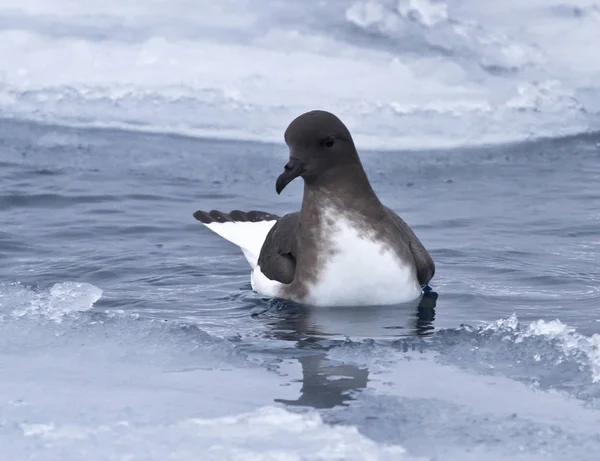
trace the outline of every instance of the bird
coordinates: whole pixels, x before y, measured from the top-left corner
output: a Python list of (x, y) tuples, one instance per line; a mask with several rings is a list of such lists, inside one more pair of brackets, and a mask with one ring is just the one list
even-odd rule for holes
[(300, 210), (282, 216), (259, 210), (246, 211), (234, 210), (228, 213), (217, 210), (195, 212), (194, 217), (212, 231), (241, 249), (251, 268), (251, 288), (260, 295), (313, 306), (370, 306), (408, 303), (419, 299), (435, 274), (435, 262), (409, 225), (396, 213), (381, 202), (374, 191), (361, 162), (350, 131), (335, 114), (322, 110), (313, 110), (297, 116), (285, 130), (284, 139), (289, 149), (289, 159), (275, 183), (276, 194), (280, 194), (290, 182), (299, 177), (305, 182)]

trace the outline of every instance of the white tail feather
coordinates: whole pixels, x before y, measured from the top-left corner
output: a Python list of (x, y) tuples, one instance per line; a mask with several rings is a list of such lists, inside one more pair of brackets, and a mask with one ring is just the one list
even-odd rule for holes
[(271, 220), (269, 221), (248, 222), (246, 221), (235, 221), (202, 223), (207, 227), (217, 234), (241, 248), (246, 258), (253, 269), (257, 266), (261, 250), (268, 233), (277, 220)]

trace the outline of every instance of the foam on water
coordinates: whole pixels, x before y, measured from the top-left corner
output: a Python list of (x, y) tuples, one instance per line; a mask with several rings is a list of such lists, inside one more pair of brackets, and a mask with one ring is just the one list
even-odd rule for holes
[(598, 129), (600, 65), (590, 44), (600, 39), (600, 9), (593, 0), (570, 2), (535, 0), (497, 4), (472, 0), (449, 2), (430, 0), (362, 0), (274, 2), (242, 0), (219, 2), (179, 0), (138, 2), (133, 0), (81, 1), (7, 0), (0, 7), (0, 93), (0, 115), (76, 125), (126, 127), (206, 136), (280, 141), (286, 125), (302, 111), (319, 108), (335, 111), (347, 122), (361, 146), (391, 148), (459, 145), (564, 135)]

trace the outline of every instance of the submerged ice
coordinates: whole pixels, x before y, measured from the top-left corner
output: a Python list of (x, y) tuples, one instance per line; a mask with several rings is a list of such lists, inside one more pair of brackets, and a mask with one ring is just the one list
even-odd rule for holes
[(32, 453), (45, 459), (142, 460), (243, 460), (316, 459), (325, 461), (398, 460), (413, 460), (400, 445), (375, 442), (359, 433), (355, 427), (326, 425), (315, 411), (297, 414), (276, 405), (271, 396), (274, 389), (279, 398), (293, 399), (299, 388), (235, 349), (234, 344), (209, 334), (190, 324), (172, 324), (92, 308), (99, 297), (99, 289), (92, 285), (66, 282), (44, 289), (13, 283), (0, 285), (0, 459), (22, 459)]
[[(560, 322), (537, 321), (522, 326), (515, 316), (478, 326), (442, 330), (430, 337), (408, 337), (394, 341), (339, 341), (324, 351), (318, 348), (299, 355), (300, 370), (291, 353), (269, 359), (267, 353), (254, 354), (238, 339), (225, 339), (207, 333), (193, 323), (153, 320), (117, 311), (105, 311), (94, 306), (101, 291), (93, 285), (64, 282), (45, 289), (13, 283), (0, 285), (0, 446), (6, 459), (21, 459), (25, 453), (37, 453), (45, 459), (170, 459), (245, 460), (411, 460), (440, 459), (448, 460), (567, 459), (593, 460), (600, 444), (598, 395), (599, 335), (585, 336)], [(322, 411), (307, 408), (312, 401), (324, 403), (339, 392), (340, 404), (325, 405)]]
[(61, 0), (50, 4), (41, 0), (6, 0), (0, 7), (0, 70), (0, 115), (79, 125), (114, 126), (216, 137), (280, 141), (286, 124), (298, 114), (314, 108), (330, 110), (346, 121), (360, 146), (392, 148), (460, 145), (558, 136), (598, 129), (600, 64), (590, 43), (600, 40), (600, 8), (593, 0), (563, 1), (528, 0), (498, 3), (463, 0), (456, 2), (429, 0), (359, 0), (274, 2), (242, 0), (221, 2), (88, 0), (77, 3)]

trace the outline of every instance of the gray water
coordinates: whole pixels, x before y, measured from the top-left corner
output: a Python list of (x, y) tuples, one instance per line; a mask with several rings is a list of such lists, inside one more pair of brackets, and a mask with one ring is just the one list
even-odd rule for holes
[(596, 460), (600, 444), (600, 135), (591, 135), (485, 148), (360, 153), (377, 195), (411, 225), (434, 258), (437, 271), (429, 292), (419, 306), (400, 308), (315, 309), (262, 298), (251, 291), (247, 263), (237, 248), (201, 226), (191, 215), (198, 209), (258, 209), (279, 214), (299, 209), (302, 181), (294, 182), (278, 197), (273, 184), (289, 155), (283, 145), (205, 140), (167, 135), (45, 126), (4, 120), (0, 126), (0, 460), (151, 459), (283, 459)]

